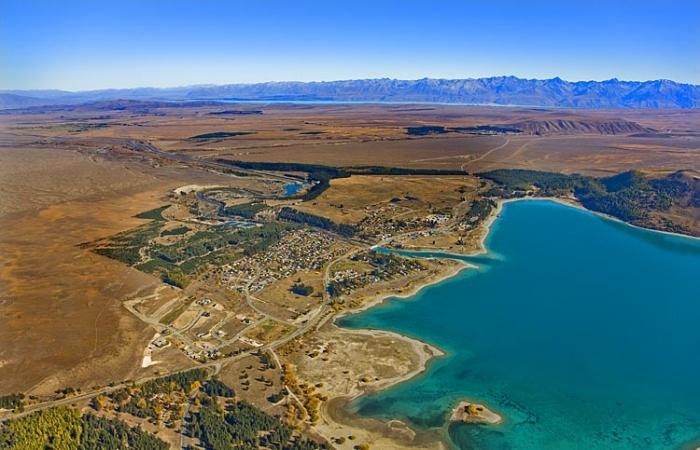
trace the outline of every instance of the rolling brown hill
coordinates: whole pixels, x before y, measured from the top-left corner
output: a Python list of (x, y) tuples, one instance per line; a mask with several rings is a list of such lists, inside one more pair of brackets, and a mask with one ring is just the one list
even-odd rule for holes
[(620, 135), (638, 133), (648, 133), (656, 131), (635, 122), (619, 119), (606, 120), (584, 119), (551, 119), (549, 120), (530, 120), (509, 124), (508, 125), (521, 130), (523, 133), (533, 135), (553, 135), (558, 134), (563, 135), (580, 134)]

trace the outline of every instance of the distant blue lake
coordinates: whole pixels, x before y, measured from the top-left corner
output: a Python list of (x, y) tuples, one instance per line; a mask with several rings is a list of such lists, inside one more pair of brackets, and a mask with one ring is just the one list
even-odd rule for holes
[(700, 241), (638, 229), (549, 201), (525, 201), (506, 204), (487, 239), (488, 255), (466, 259), (478, 263), (480, 267), (424, 289), (408, 300), (390, 299), (381, 305), (339, 321), (341, 326), (392, 330), (437, 345), (449, 354), (433, 361), (422, 375), (392, 388), (357, 399), (351, 406), (357, 413), (387, 419), (404, 419), (418, 428), (443, 428), (449, 411), (460, 398), (483, 402), (507, 419), (499, 426), (457, 424), (444, 428), (456, 449), (666, 449), (700, 447)]

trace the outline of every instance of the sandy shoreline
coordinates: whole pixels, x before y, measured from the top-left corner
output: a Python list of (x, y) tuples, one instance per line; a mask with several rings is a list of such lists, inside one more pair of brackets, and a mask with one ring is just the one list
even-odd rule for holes
[(360, 396), (392, 387), (415, 377), (426, 370), (430, 361), (434, 358), (446, 355), (443, 351), (432, 345), (394, 332), (381, 330), (339, 328), (332, 324), (343, 331), (370, 337), (388, 336), (408, 344), (418, 359), (414, 369), (395, 377), (384, 378), (369, 387), (354, 387), (348, 395), (333, 396), (323, 403), (320, 410), (320, 422), (312, 428), (331, 442), (333, 436), (353, 436), (357, 439), (340, 444), (333, 442), (334, 448), (352, 450), (358, 443), (369, 443), (372, 449), (400, 450), (419, 449), (444, 450), (448, 448), (436, 433), (430, 433), (430, 437), (424, 435), (420, 436), (407, 424), (399, 420), (382, 421), (378, 419), (358, 416), (348, 409), (349, 404)]
[(641, 230), (672, 236), (696, 240), (700, 241), (700, 237), (668, 231), (644, 227), (627, 222), (608, 214), (597, 211), (591, 210), (583, 206), (579, 201), (574, 198), (548, 197), (524, 197), (522, 198), (506, 199), (499, 201), (503, 203), (515, 201), (540, 200), (551, 201), (563, 205), (575, 208), (595, 215), (605, 219)]
[(313, 427), (317, 432), (330, 440), (331, 435), (349, 435), (356, 436), (355, 440), (340, 444), (334, 443), (335, 447), (341, 449), (352, 449), (354, 445), (364, 442), (370, 443), (372, 447), (390, 450), (419, 449), (448, 449), (446, 445), (437, 433), (430, 433), (420, 436), (406, 424), (398, 420), (385, 421), (357, 416), (347, 409), (348, 404), (359, 396), (388, 388), (409, 380), (426, 370), (430, 361), (434, 358), (446, 355), (444, 351), (433, 345), (417, 339), (386, 330), (362, 329), (351, 329), (339, 327), (336, 323), (337, 319), (364, 311), (380, 304), (389, 298), (408, 298), (414, 296), (425, 287), (436, 284), (448, 279), (473, 266), (462, 261), (456, 261), (455, 265), (413, 285), (407, 292), (399, 294), (391, 293), (384, 293), (373, 296), (367, 300), (359, 307), (340, 312), (333, 317), (331, 326), (341, 331), (369, 337), (388, 336), (408, 344), (417, 358), (417, 363), (413, 369), (398, 376), (382, 379), (368, 387), (352, 389), (349, 395), (342, 395), (331, 397), (322, 405), (320, 413), (321, 422)]
[(340, 312), (334, 316), (333, 320), (334, 324), (336, 320), (345, 316), (357, 314), (380, 304), (389, 298), (398, 298), (405, 299), (414, 296), (424, 288), (444, 281), (457, 275), (462, 271), (471, 268), (475, 268), (475, 266), (463, 261), (455, 261), (458, 265), (450, 269), (432, 277), (427, 277), (426, 281), (420, 283), (416, 283), (408, 292), (399, 294), (391, 293), (384, 293), (373, 296), (359, 307), (346, 310)]

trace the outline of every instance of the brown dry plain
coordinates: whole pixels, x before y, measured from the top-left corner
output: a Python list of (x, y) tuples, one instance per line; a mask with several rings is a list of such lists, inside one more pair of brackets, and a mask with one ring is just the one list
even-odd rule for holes
[(392, 199), (411, 199), (407, 201), (397, 201), (391, 206), (393, 218), (404, 218), (421, 217), (433, 211), (445, 210), (464, 200), (465, 193), (474, 192), (478, 186), (478, 182), (475, 178), (464, 176), (371, 176), (357, 175), (352, 177), (331, 180), (331, 188), (312, 201), (299, 204), (297, 209), (322, 215), (340, 223), (357, 223), (379, 208), (385, 207), (391, 203)]
[[(162, 364), (145, 369), (140, 366), (146, 345), (154, 338), (154, 329), (123, 307), (125, 299), (150, 298), (135, 309), (150, 317), (187, 301), (171, 288), (149, 298), (162, 284), (159, 279), (80, 247), (81, 243), (104, 239), (147, 222), (134, 215), (171, 202), (172, 189), (187, 185), (230, 187), (268, 195), (281, 190), (281, 180), (262, 176), (239, 177), (221, 173), (222, 167), (209, 163), (217, 158), (252, 161), (317, 163), (335, 166), (375, 165), (416, 168), (459, 169), (470, 173), (497, 168), (520, 168), (601, 175), (636, 169), (662, 174), (681, 169), (700, 170), (700, 111), (573, 111), (548, 109), (413, 105), (216, 105), (193, 107), (155, 107), (133, 101), (42, 110), (6, 111), (0, 114), (0, 380), (0, 394), (19, 391), (44, 396), (67, 386), (84, 388), (195, 365), (173, 346), (152, 353)], [(369, 440), (378, 443), (372, 448), (436, 447), (434, 436), (416, 436), (404, 424), (379, 422), (347, 416), (342, 406), (348, 397), (392, 383), (418, 372), (437, 350), (388, 333), (357, 333), (340, 330), (332, 324), (333, 313), (323, 315), (317, 327), (281, 348), (281, 359), (296, 366), (300, 377), (330, 399), (321, 406), (321, 419), (312, 429), (329, 440), (351, 434), (358, 439), (337, 446), (345, 449)], [(355, 176), (331, 181), (331, 188), (311, 202), (287, 201), (297, 209), (351, 224), (389, 217), (410, 220), (451, 211), (461, 214), (482, 187), (476, 177), (466, 176)], [(244, 293), (210, 288), (211, 278), (195, 282), (186, 294), (192, 298), (206, 294), (225, 306), (227, 313), (211, 310), (211, 316), (192, 328), (204, 334), (211, 325), (235, 314), (251, 318), (252, 324), (231, 320), (220, 328), (228, 337), (239, 333), (271, 341), (300, 325), (292, 323), (296, 314), (321, 309), (324, 278), (340, 270), (368, 265), (348, 259), (349, 254), (330, 263), (326, 272), (310, 272), (277, 281), (246, 301)], [(449, 263), (430, 262), (428, 270), (360, 289), (348, 296), (346, 307), (367, 307), (390, 293), (402, 295), (461, 269)], [(454, 133), (409, 137), (405, 128), (420, 126), (462, 127), (518, 124), (539, 134), (469, 135)], [(450, 250), (464, 233), (449, 229), (443, 233), (408, 236), (406, 245)], [(265, 397), (281, 390), (279, 368), (267, 370), (273, 386), (253, 383), (243, 397), (275, 412), (283, 410), (266, 402)], [(239, 376), (257, 357), (233, 361), (220, 375), (238, 390)], [(316, 294), (301, 299), (288, 292), (297, 276), (313, 287)], [(188, 209), (180, 203), (167, 212), (171, 230), (188, 216)], [(484, 227), (469, 232), (457, 252), (477, 249)], [(191, 139), (198, 135), (219, 132), (250, 132), (244, 135)], [(227, 110), (260, 110), (263, 114), (210, 114)], [(609, 127), (629, 130), (620, 134), (600, 134)], [(241, 341), (226, 344), (226, 349), (247, 348)], [(174, 324), (186, 326), (190, 322), (184, 313)], [(277, 322), (252, 309), (257, 305), (262, 312), (287, 323)], [(383, 358), (391, 363), (373, 364)]]
[[(149, 108), (130, 103), (122, 110), (110, 110), (109, 102), (96, 107), (75, 107), (46, 114), (4, 114), (2, 118), (5, 137), (53, 141), (92, 141), (96, 145), (107, 145), (127, 139), (140, 139), (148, 141), (167, 151), (176, 151), (197, 157), (221, 157), (238, 160), (307, 162), (334, 165), (377, 165), (455, 169), (463, 166), (468, 172), (500, 167), (524, 168), (586, 173), (596, 175), (632, 169), (671, 170), (679, 168), (700, 169), (697, 154), (700, 149), (700, 112), (695, 110), (669, 111), (613, 110), (594, 111), (523, 108), (413, 105), (231, 105), (179, 108)], [(489, 124), (536, 124), (543, 130), (541, 135), (477, 136), (454, 133), (426, 136), (407, 136), (406, 127), (428, 125), (460, 127)], [(602, 136), (594, 127), (601, 124), (624, 124), (630, 121), (644, 129), (651, 128), (660, 133), (632, 132)], [(254, 133), (224, 138), (190, 139), (201, 134), (221, 131)], [(210, 115), (225, 110), (260, 110), (263, 114), (245, 115)], [(566, 121), (572, 124), (569, 128), (561, 128)]]
[[(276, 317), (295, 322), (305, 317), (311, 310), (319, 307), (322, 302), (323, 282), (322, 274), (318, 272), (298, 272), (292, 277), (285, 278), (274, 283), (259, 292), (256, 298), (260, 302), (256, 302), (257, 307), (263, 311), (268, 310)], [(301, 283), (312, 288), (313, 292), (306, 296), (293, 293), (292, 288), (296, 283)]]

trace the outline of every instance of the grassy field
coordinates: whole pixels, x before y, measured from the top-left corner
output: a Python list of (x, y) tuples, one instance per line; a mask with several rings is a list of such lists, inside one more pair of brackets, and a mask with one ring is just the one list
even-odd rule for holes
[[(283, 310), (287, 310), (288, 314), (281, 313), (293, 320), (293, 315), (300, 315), (306, 313), (312, 308), (320, 305), (324, 286), (323, 288), (322, 274), (318, 272), (298, 272), (294, 276), (277, 281), (256, 294), (257, 297), (268, 304), (274, 305)], [(312, 288), (313, 292), (306, 296), (293, 293), (292, 288), (297, 282), (301, 283)]]
[(279, 322), (272, 320), (266, 320), (249, 331), (245, 335), (259, 343), (264, 344), (271, 342), (278, 339), (291, 331), (291, 327)]

